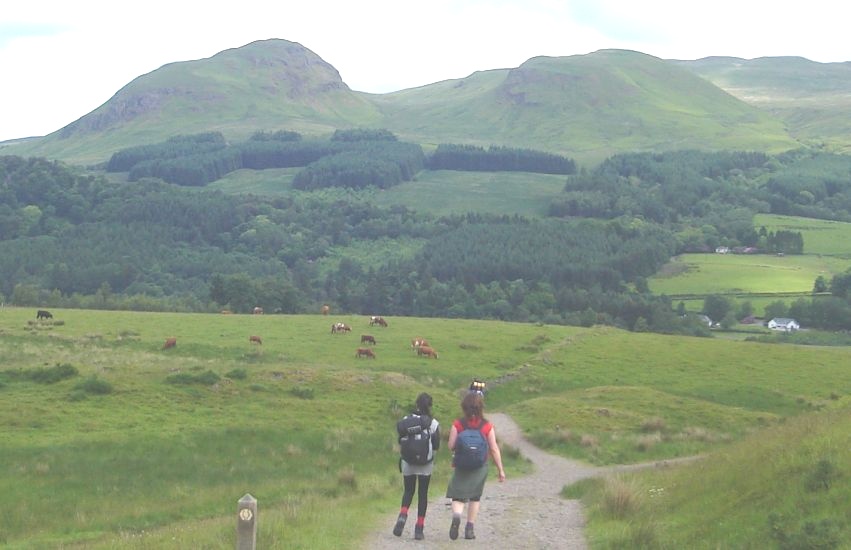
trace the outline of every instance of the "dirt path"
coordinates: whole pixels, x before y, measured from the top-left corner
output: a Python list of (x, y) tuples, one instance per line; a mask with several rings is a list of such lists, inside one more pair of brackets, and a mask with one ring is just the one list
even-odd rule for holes
[(402, 547), (429, 549), (457, 548), (474, 545), (494, 549), (548, 550), (553, 549), (583, 550), (588, 547), (583, 533), (584, 519), (580, 501), (562, 499), (559, 494), (563, 487), (584, 478), (615, 472), (665, 465), (669, 462), (599, 468), (549, 454), (534, 446), (523, 437), (520, 429), (508, 415), (493, 412), (487, 416), (495, 425), (499, 441), (516, 448), (535, 465), (534, 471), (529, 475), (513, 478), (511, 470), (507, 471), (507, 480), (501, 484), (491, 478), (486, 483), (476, 527), (476, 540), (463, 539), (463, 520), (459, 539), (453, 542), (448, 536), (451, 513), (445, 494), (445, 486), (433, 486), (430, 490), (430, 503), (426, 521), (424, 542), (413, 540), (414, 511), (402, 536), (396, 538), (391, 532), (398, 510), (394, 509), (366, 542), (363, 550), (390, 550)]

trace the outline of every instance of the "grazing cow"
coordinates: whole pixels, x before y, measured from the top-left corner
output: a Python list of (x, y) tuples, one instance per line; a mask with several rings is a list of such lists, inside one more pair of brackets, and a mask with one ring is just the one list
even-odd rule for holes
[(229, 310), (221, 310), (221, 314), (227, 314), (225, 315), (232, 314), (233, 313)]
[(337, 322), (332, 325), (331, 330), (332, 333), (351, 332), (351, 327), (341, 322)]
[(378, 344), (377, 343), (375, 339), (372, 335), (362, 335), (361, 338), (360, 342), (363, 343), (370, 343), (374, 345)]
[(256, 307), (254, 307), (253, 312), (255, 314), (263, 314), (263, 308), (258, 306)]
[(365, 357), (375, 359), (375, 354), (371, 349), (367, 348), (357, 348), (355, 357), (358, 358)]
[(262, 338), (256, 335), (252, 335), (248, 338), (250, 343), (262, 344)]
[(167, 349), (172, 348), (176, 346), (176, 338), (172, 337), (166, 339), (162, 349)]
[(436, 359), (439, 357), (436, 351), (430, 347), (426, 346), (420, 346), (417, 351), (418, 355), (421, 356), (430, 357)]
[(429, 346), (428, 342), (425, 339), (421, 338), (416, 338), (412, 340), (411, 345), (412, 350), (417, 351), (420, 347), (425, 346)]
[(323, 305), (320, 310), (322, 315), (328, 315), (330, 311), (330, 307), (327, 305)]
[(378, 316), (371, 316), (370, 321), (370, 326), (379, 325), (386, 328), (388, 325), (387, 323), (382, 317)]
[(51, 319), (54, 317), (53, 316), (49, 311), (45, 310), (38, 310), (37, 313), (37, 320), (44, 319)]

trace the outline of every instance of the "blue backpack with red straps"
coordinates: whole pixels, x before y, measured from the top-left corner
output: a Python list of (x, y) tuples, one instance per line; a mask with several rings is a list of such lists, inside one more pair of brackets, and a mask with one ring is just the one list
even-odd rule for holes
[(484, 426), (483, 420), (478, 427), (472, 427), (468, 425), (466, 419), (461, 419), (462, 429), (458, 434), (455, 445), (453, 462), (456, 468), (460, 470), (474, 470), (479, 468), (486, 464), (489, 450), (487, 439), (480, 429)]

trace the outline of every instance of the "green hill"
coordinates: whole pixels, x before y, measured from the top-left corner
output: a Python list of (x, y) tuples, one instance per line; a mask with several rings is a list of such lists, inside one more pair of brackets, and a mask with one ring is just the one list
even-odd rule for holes
[(94, 164), (105, 161), (112, 152), (129, 146), (161, 141), (171, 136), (218, 130), (230, 139), (243, 139), (257, 130), (293, 130), (308, 135), (327, 135), (337, 128), (368, 127), (389, 129), (404, 139), (428, 146), (443, 142), (526, 147), (565, 154), (581, 161), (596, 162), (615, 152), (684, 149), (741, 149), (780, 151), (797, 146), (778, 120), (726, 93), (686, 69), (654, 57), (631, 51), (605, 50), (586, 55), (553, 58), (536, 56), (516, 68), (479, 72), (467, 77), (388, 94), (368, 94), (351, 91), (333, 67), (303, 46), (283, 40), (265, 40), (221, 52), (211, 58), (170, 64), (132, 81), (101, 107), (45, 138), (6, 144), (7, 153), (43, 156), (79, 163)]
[(386, 95), (376, 99), (386, 116), (386, 125), (408, 139), (421, 142), (448, 141), (481, 144), (493, 143), (558, 151), (578, 158), (599, 160), (615, 152), (687, 149), (747, 149), (775, 151), (795, 146), (780, 123), (676, 66), (654, 57), (636, 52), (619, 50), (602, 50), (591, 54), (558, 58), (540, 57), (531, 59), (515, 69), (477, 73), (465, 79), (449, 81)]
[(711, 57), (693, 61), (679, 61), (678, 63), (742, 100), (768, 112), (785, 123), (794, 137), (814, 145), (826, 145), (836, 150), (847, 151), (851, 149), (851, 63), (820, 63), (797, 57), (770, 57), (748, 60), (731, 57)]
[(232, 139), (243, 139), (258, 130), (276, 130), (284, 128), (307, 134), (328, 134), (338, 127), (377, 125), (381, 118), (373, 104), (361, 94), (351, 91), (334, 68), (308, 49), (296, 43), (280, 40), (266, 40), (223, 51), (207, 59), (168, 64), (129, 83), (101, 107), (45, 138), (25, 143), (24, 151), (28, 154), (88, 163), (104, 162), (112, 152), (130, 146), (161, 141), (170, 136), (220, 130)]

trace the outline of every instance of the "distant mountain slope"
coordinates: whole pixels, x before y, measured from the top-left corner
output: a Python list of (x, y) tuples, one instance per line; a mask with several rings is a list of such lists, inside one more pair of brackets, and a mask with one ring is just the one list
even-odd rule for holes
[(774, 152), (798, 146), (779, 122), (764, 111), (744, 103), (681, 66), (645, 54), (621, 50), (604, 50), (586, 55), (553, 58), (536, 56), (516, 68), (477, 72), (464, 79), (446, 81), (388, 94), (369, 94), (351, 91), (333, 67), (302, 45), (276, 39), (255, 42), (202, 60), (172, 63), (130, 82), (101, 107), (45, 138), (4, 147), (5, 152), (41, 156), (88, 164), (103, 162), (117, 149), (159, 141), (177, 135), (219, 130), (231, 139), (244, 139), (256, 130), (294, 130), (306, 135), (326, 135), (338, 128), (364, 127), (387, 128), (404, 139), (428, 145), (446, 142), (525, 147), (565, 154), (583, 162), (598, 161), (615, 152), (684, 149), (744, 149)]
[(254, 42), (239, 48), (226, 50), (206, 59), (168, 64), (129, 83), (101, 107), (43, 139), (31, 153), (90, 160), (94, 162), (104, 160), (115, 150), (142, 143), (155, 142), (174, 135), (218, 130), (233, 138), (243, 138), (258, 130), (290, 129), (304, 133), (330, 133), (337, 127), (373, 126), (380, 116), (373, 104), (361, 94), (352, 92), (341, 79), (337, 70), (310, 50), (296, 43), (278, 39)]
[(558, 151), (574, 156), (602, 158), (616, 152), (682, 149), (748, 149), (775, 151), (797, 146), (779, 122), (678, 66), (648, 55), (624, 50), (602, 50), (591, 54), (566, 57), (535, 57), (516, 68), (476, 73), (465, 79), (453, 80), (376, 97), (390, 128), (413, 141), (458, 141), (483, 144), (493, 143)]
[(791, 134), (800, 139), (817, 145), (823, 142), (833, 148), (846, 151), (851, 150), (851, 62), (837, 63), (819, 63), (799, 57), (768, 57), (749, 60), (732, 57), (709, 57), (694, 61), (675, 61), (681, 66), (685, 67), (742, 100), (763, 109), (787, 123)]

